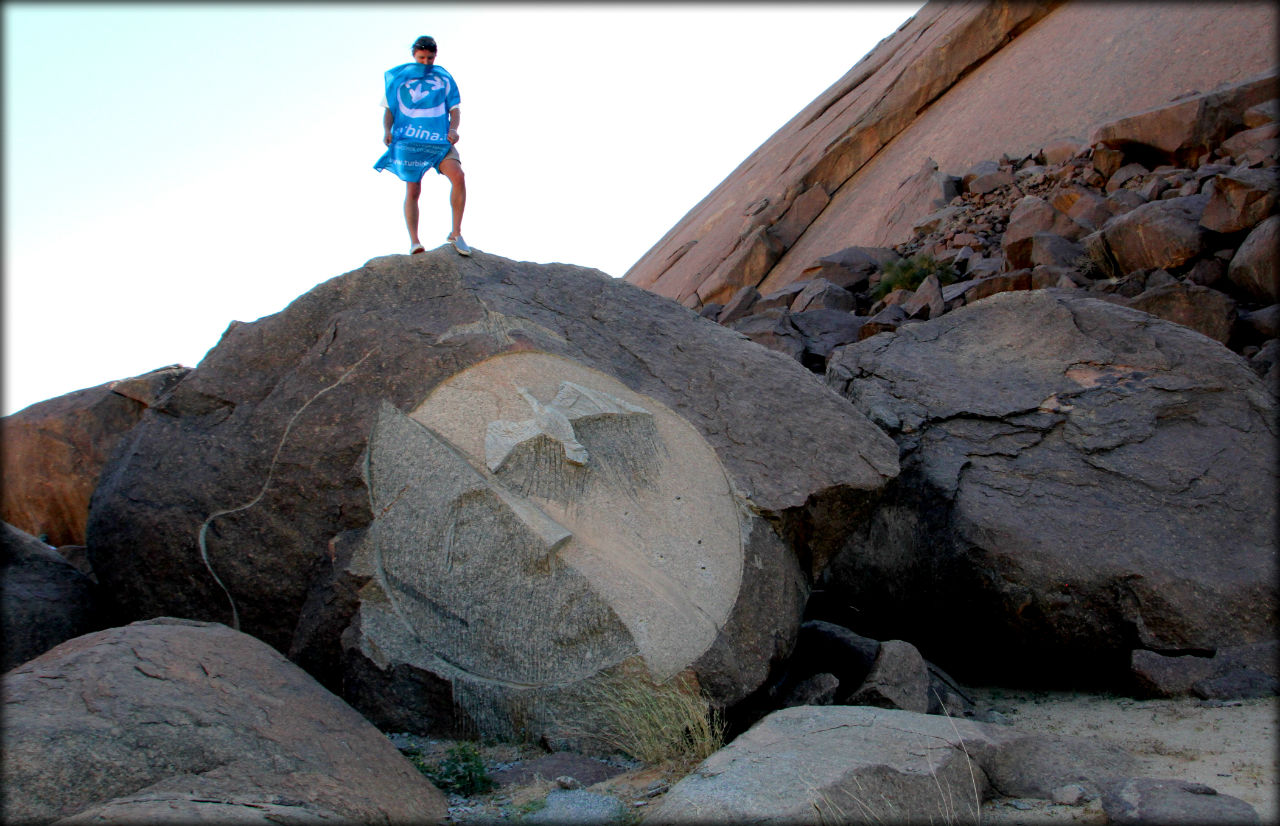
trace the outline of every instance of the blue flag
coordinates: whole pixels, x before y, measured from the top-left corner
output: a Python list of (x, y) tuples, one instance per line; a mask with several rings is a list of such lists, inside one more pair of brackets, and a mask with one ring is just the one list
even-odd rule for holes
[(389, 169), (406, 182), (419, 182), (426, 171), (438, 165), (453, 145), (448, 142), (449, 111), (461, 102), (456, 82), (444, 68), (412, 62), (387, 70), (384, 77), (386, 101), (394, 116), (391, 146), (374, 165), (375, 170)]

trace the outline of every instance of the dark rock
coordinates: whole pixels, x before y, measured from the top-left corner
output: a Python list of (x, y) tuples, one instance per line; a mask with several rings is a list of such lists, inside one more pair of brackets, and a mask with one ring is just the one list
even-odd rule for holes
[(1239, 321), (1241, 326), (1248, 329), (1254, 338), (1259, 341), (1280, 337), (1280, 304), (1273, 304), (1266, 307), (1251, 311), (1247, 311), (1239, 313)]
[(906, 311), (899, 304), (892, 304), (885, 307), (866, 320), (858, 331), (858, 340), (862, 341), (882, 332), (895, 330), (908, 319)]
[(727, 325), (731, 329), (741, 334), (752, 341), (771, 350), (782, 353), (799, 362), (805, 350), (805, 343), (801, 334), (789, 321), (789, 314), (785, 309), (773, 308), (766, 311), (757, 312)]
[(1067, 292), (1035, 291), (1000, 295), (834, 352), (825, 380), (894, 436), (902, 452), (903, 470), (893, 498), (883, 503), (867, 524), (854, 529), (822, 582), (830, 597), (857, 606), (870, 634), (910, 638), (928, 657), (965, 678), (979, 667), (1113, 680), (1127, 671), (1131, 649), (1182, 650), (1253, 643), (1273, 636), (1272, 615), (1256, 608), (1277, 601), (1274, 532), (1277, 496), (1275, 400), (1238, 355), (1186, 328), (1128, 308)]
[(1280, 215), (1272, 215), (1259, 223), (1252, 229), (1230, 262), (1227, 273), (1227, 278), (1253, 298), (1267, 304), (1280, 302), (1280, 252)]
[(784, 697), (779, 706), (781, 708), (800, 706), (832, 705), (835, 701), (840, 685), (840, 679), (827, 671), (802, 680), (795, 685)]
[(910, 298), (902, 305), (909, 318), (927, 319), (940, 316), (945, 310), (945, 304), (942, 297), (941, 285), (936, 275), (931, 274), (925, 278)]
[(1217, 177), (1213, 193), (1200, 219), (1200, 224), (1208, 230), (1223, 233), (1231, 233), (1252, 228), (1273, 212), (1280, 192), (1280, 169), (1247, 169), (1234, 169)]
[(847, 248), (821, 258), (814, 264), (803, 271), (805, 278), (823, 278), (830, 282), (848, 290), (857, 291), (865, 286), (871, 274), (880, 270), (884, 263), (900, 258), (896, 252), (889, 248), (856, 246)]
[(836, 702), (845, 702), (867, 677), (880, 651), (881, 644), (877, 641), (857, 634), (842, 626), (818, 620), (802, 623), (797, 639), (795, 650), (789, 662), (791, 673), (804, 676), (822, 673), (833, 673), (839, 681), (841, 687)]
[(1195, 683), (1213, 674), (1215, 666), (1212, 657), (1196, 655), (1170, 656), (1147, 650), (1137, 649), (1131, 652), (1130, 662), (1135, 692), (1140, 696), (1157, 697), (1171, 697), (1188, 695)]
[(809, 310), (828, 309), (848, 312), (854, 309), (854, 296), (849, 291), (822, 278), (818, 278), (808, 282), (804, 289), (795, 298), (790, 306), (791, 313), (802, 313)]
[(1073, 268), (1086, 255), (1084, 246), (1053, 233), (1036, 233), (1032, 238), (1030, 257), (1030, 267), (1043, 266)]
[(1257, 824), (1261, 822), (1256, 810), (1246, 802), (1232, 796), (1220, 794), (1210, 786), (1181, 780), (1160, 779), (1145, 777), (1132, 777), (1108, 782), (1102, 790), (1102, 805), (1110, 824), (1146, 824), (1199, 826), (1203, 824)]
[(815, 309), (789, 315), (788, 321), (799, 333), (802, 338), (804, 350), (801, 360), (805, 365), (820, 372), (825, 370), (826, 359), (834, 348), (857, 341), (861, 328), (867, 319), (836, 309)]
[(1189, 283), (1175, 282), (1152, 288), (1149, 277), (1146, 290), (1128, 301), (1129, 306), (1173, 322), (1181, 324), (1225, 345), (1231, 337), (1237, 313), (1235, 300), (1216, 290)]
[(1113, 193), (1130, 181), (1146, 175), (1149, 171), (1146, 167), (1139, 163), (1129, 163), (1117, 170), (1114, 174), (1110, 176), (1105, 188), (1108, 193)]
[(1186, 275), (1186, 280), (1192, 283), (1207, 287), (1214, 287), (1226, 277), (1227, 269), (1227, 264), (1218, 258), (1201, 258), (1196, 261)]
[(1108, 245), (1121, 271), (1128, 272), (1140, 269), (1171, 268), (1179, 266), (1197, 256), (1204, 249), (1204, 231), (1199, 225), (1200, 218), (1209, 200), (1207, 196), (1199, 195), (1147, 203), (1109, 221), (1103, 231)]
[(928, 710), (930, 703), (929, 693), (930, 676), (924, 660), (915, 646), (901, 640), (890, 640), (881, 642), (878, 653), (869, 673), (862, 683), (845, 701), (850, 705), (863, 705), (898, 709), (923, 713)]
[(1027, 290), (1031, 290), (1031, 269), (1023, 268), (1000, 274), (978, 279), (971, 289), (965, 293), (966, 303), (971, 304), (985, 298), (1004, 292)]
[(0, 586), (2, 594), (4, 646), (0, 659), (0, 674), (42, 654), (60, 643), (98, 628), (95, 607), (95, 589), (92, 581), (48, 545), (4, 522), (0, 539)]
[[(4, 821), (44, 822), (77, 814), (139, 814), (163, 802), (158, 795), (172, 796), (168, 823), (211, 811), (199, 804), (226, 798), (254, 813), (254, 806), (286, 806), (305, 821), (313, 810), (321, 821), (335, 814), (353, 822), (423, 823), (440, 821), (446, 815), (446, 799), (372, 725), (304, 672), (262, 642), (218, 624), (164, 618), (111, 629), (73, 639), (5, 675)], [(223, 818), (236, 810), (224, 807)]]
[(1032, 264), (1031, 251), (1034, 236), (1038, 233), (1051, 233), (1062, 236), (1070, 240), (1078, 240), (1086, 234), (1086, 228), (1052, 206), (1047, 200), (1029, 194), (1019, 201), (1010, 213), (1008, 226), (1004, 234), (1002, 245), (1009, 269), (1029, 268)]
[(757, 289), (753, 286), (748, 285), (739, 289), (723, 308), (717, 317), (718, 323), (728, 326), (752, 313), (761, 296)]

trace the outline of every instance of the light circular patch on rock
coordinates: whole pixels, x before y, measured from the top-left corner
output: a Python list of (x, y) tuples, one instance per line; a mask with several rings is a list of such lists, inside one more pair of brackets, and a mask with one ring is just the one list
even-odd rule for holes
[[(586, 678), (638, 653), (655, 679), (662, 681), (684, 669), (712, 645), (738, 597), (744, 560), (738, 508), (723, 467), (706, 441), (679, 414), (611, 377), (563, 357), (523, 351), (490, 358), (442, 382), (407, 417), (422, 428), (406, 430), (406, 438), (421, 439), (429, 459), (404, 454), (384, 427), (370, 439), (370, 484), (376, 508), (372, 536), (378, 577), (403, 624), (457, 677), (527, 687), (559, 685)], [(432, 471), (416, 482), (415, 462)]]

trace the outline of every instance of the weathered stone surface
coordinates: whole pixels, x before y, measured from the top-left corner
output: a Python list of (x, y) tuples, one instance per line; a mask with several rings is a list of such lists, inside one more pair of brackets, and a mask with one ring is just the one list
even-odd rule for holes
[(1181, 324), (1225, 345), (1231, 337), (1237, 314), (1235, 300), (1216, 290), (1191, 283), (1175, 282), (1152, 288), (1149, 277), (1147, 290), (1128, 300), (1129, 306), (1173, 322)]
[(1155, 153), (1161, 160), (1193, 166), (1207, 155), (1211, 147), (1225, 139), (1233, 125), (1242, 121), (1244, 110), (1275, 96), (1278, 85), (1274, 73), (1265, 72), (1228, 88), (1191, 96), (1097, 126), (1090, 135), (1089, 142), (1123, 150), (1131, 156), (1139, 152)]
[(805, 268), (803, 274), (806, 279), (823, 278), (846, 289), (853, 290), (865, 286), (871, 274), (880, 270), (884, 263), (900, 257), (890, 248), (858, 247), (849, 247), (821, 258), (812, 266)]
[(799, 313), (792, 313), (788, 318), (789, 323), (800, 333), (804, 346), (804, 352), (800, 355), (801, 362), (811, 369), (824, 371), (827, 357), (837, 347), (857, 341), (861, 328), (867, 319), (848, 312), (834, 309), (818, 309)]
[(1050, 798), (1054, 790), (1066, 784), (1077, 783), (1096, 796), (1109, 781), (1134, 775), (1138, 763), (1131, 754), (1103, 737), (1097, 738), (1044, 735), (1026, 735), (1010, 737), (1006, 734), (1007, 739), (995, 745), (980, 742), (970, 753), (987, 774), (995, 790), (1007, 797)]
[(967, 758), (964, 750), (990, 734), (975, 723), (895, 710), (848, 706), (802, 706), (774, 712), (707, 759), (672, 788), (644, 821), (648, 824), (725, 822), (808, 824), (859, 822), (978, 822), (980, 799), (988, 793), (987, 775)]
[[(1275, 33), (1275, 15), (1263, 4), (1120, 4), (1066, 3), (929, 4), (784, 126), (700, 202), (626, 273), (628, 281), (677, 299), (701, 295), (703, 301), (724, 301), (740, 284), (754, 284), (767, 291), (799, 279), (815, 260), (852, 244), (891, 246), (908, 240), (912, 223), (935, 209), (928, 200), (914, 201), (921, 212), (892, 211), (903, 185), (929, 158), (943, 171), (962, 171), (1000, 150), (1017, 156), (1035, 153), (1049, 141), (1153, 107), (1162, 107), (1189, 90), (1216, 90), (1270, 70), (1276, 60), (1270, 37), (1259, 37), (1259, 32)], [(779, 222), (790, 202), (819, 183), (830, 196), (830, 203), (787, 250), (769, 250), (752, 230)], [(747, 209), (766, 198), (768, 209)]]
[(3, 418), (0, 437), (4, 484), (0, 488), (0, 518), (35, 537), (44, 536), (49, 545), (84, 545), (90, 498), (100, 472), (119, 438), (137, 422), (144, 411), (183, 377), (190, 369), (172, 365), (129, 379), (111, 382), (40, 402)]
[(1004, 292), (1028, 290), (1032, 288), (1030, 269), (1021, 268), (1005, 273), (986, 277), (976, 280), (970, 289), (965, 292), (965, 302), (971, 304), (985, 298)]
[(1210, 230), (1222, 233), (1230, 233), (1251, 228), (1263, 220), (1273, 212), (1280, 192), (1280, 169), (1274, 168), (1266, 169), (1236, 169), (1215, 178), (1214, 191), (1200, 219), (1201, 225)]
[(1210, 656), (1169, 656), (1141, 649), (1132, 652), (1131, 663), (1134, 688), (1143, 696), (1172, 697), (1193, 694), (1206, 699), (1233, 699), (1275, 695), (1280, 681), (1280, 665), (1277, 661), (1280, 645), (1274, 640), (1250, 645), (1226, 647), (1215, 652)]
[(83, 822), (135, 822), (168, 809), (171, 821), (209, 817), (208, 802), (228, 798), (227, 817), (244, 807), (242, 822), (267, 822), (271, 813), (291, 815), (284, 822), (344, 820), (359, 822), (425, 823), (443, 820), (446, 800), (379, 732), (351, 708), (270, 647), (221, 625), (163, 618), (76, 637), (4, 676), (5, 708), (3, 779), (5, 822), (47, 821), (80, 813)]
[(789, 664), (793, 672), (800, 675), (819, 673), (832, 673), (838, 678), (840, 687), (836, 702), (845, 702), (867, 677), (879, 653), (881, 644), (877, 641), (857, 634), (842, 626), (819, 620), (810, 620), (801, 626), (794, 652)]
[(831, 565), (824, 584), (872, 621), (862, 633), (907, 638), (962, 679), (984, 660), (989, 668), (1119, 677), (1133, 647), (1171, 651), (1214, 648), (1269, 640), (1277, 597), (1274, 528), (1277, 482), (1273, 457), (1277, 437), (1274, 400), (1239, 356), (1185, 328), (1130, 309), (1067, 292), (1038, 291), (1001, 295), (836, 351), (831, 358), (826, 381), (894, 435), (903, 453), (898, 501), (883, 504)]
[(1280, 215), (1272, 215), (1259, 223), (1252, 229), (1228, 265), (1227, 276), (1231, 282), (1257, 300), (1269, 304), (1280, 301), (1280, 246)]
[(278, 314), (234, 327), (166, 401), (142, 420), (103, 476), (91, 508), (89, 550), (123, 614), (175, 613), (234, 622), (294, 657), (376, 721), (416, 719), (417, 729), (537, 737), (589, 681), (632, 667), (660, 680), (685, 671), (718, 703), (732, 703), (754, 690), (793, 643), (811, 571), (824, 565), (850, 520), (857, 521), (896, 469), (896, 451), (885, 435), (796, 363), (658, 297), (585, 268), (519, 263), (481, 253), (464, 260), (446, 250), (417, 256), (388, 256), (316, 287)]
[(945, 303), (942, 296), (942, 288), (937, 276), (931, 274), (925, 278), (910, 298), (902, 305), (908, 317), (922, 319), (935, 318), (941, 315), (945, 310)]
[(759, 292), (753, 286), (745, 286), (740, 289), (723, 307), (717, 317), (717, 322), (726, 326), (751, 314), (755, 305), (761, 297)]
[(1204, 246), (1204, 230), (1198, 225), (1209, 199), (1206, 195), (1196, 195), (1146, 203), (1113, 219), (1102, 229), (1106, 241), (1122, 273), (1142, 269), (1171, 268), (1185, 263), (1200, 253)]
[(835, 675), (828, 672), (823, 672), (799, 681), (783, 698), (780, 707), (785, 708), (800, 706), (833, 705), (840, 686), (840, 680)]
[(1073, 241), (1086, 235), (1086, 228), (1058, 210), (1042, 198), (1035, 196), (1026, 196), (1011, 210), (1008, 226), (1004, 234), (1002, 245), (1010, 269), (1028, 268), (1034, 265), (1032, 256), (1033, 240), (1037, 234), (1050, 233)]
[(1257, 824), (1261, 822), (1257, 811), (1243, 800), (1219, 793), (1207, 785), (1181, 780), (1135, 777), (1116, 780), (1107, 784), (1103, 790), (1102, 805), (1110, 824), (1183, 824), (1190, 826), (1204, 824)]
[(854, 296), (846, 289), (821, 278), (817, 278), (808, 282), (803, 290), (797, 295), (790, 306), (791, 313), (801, 313), (809, 310), (830, 309), (848, 312), (854, 309)]
[(873, 706), (925, 713), (929, 707), (929, 696), (930, 676), (924, 660), (915, 646), (900, 640), (888, 640), (880, 644), (878, 653), (866, 678), (847, 700), (847, 704)]
[(92, 582), (52, 548), (7, 523), (2, 523), (0, 538), (0, 587), (2, 594), (4, 645), (0, 658), (0, 674), (43, 653), (63, 641), (94, 630), (96, 620), (94, 608), (95, 594)]
[(645, 823), (747, 822), (751, 823), (926, 822), (977, 822), (980, 802), (989, 795), (1050, 797), (1051, 790), (1073, 781), (1097, 790), (1107, 782), (1132, 775), (1134, 761), (1126, 752), (1100, 738), (1088, 739), (1025, 734), (1005, 726), (864, 706), (810, 706), (775, 711), (705, 761), (669, 791)]
[(1084, 246), (1054, 233), (1037, 233), (1031, 238), (1030, 264), (1032, 268), (1040, 266), (1074, 268), (1086, 254)]
[(789, 313), (784, 309), (774, 308), (770, 310), (755, 313), (730, 324), (730, 328), (753, 342), (773, 351), (781, 353), (794, 360), (800, 361), (805, 349), (805, 343), (801, 334), (789, 321)]

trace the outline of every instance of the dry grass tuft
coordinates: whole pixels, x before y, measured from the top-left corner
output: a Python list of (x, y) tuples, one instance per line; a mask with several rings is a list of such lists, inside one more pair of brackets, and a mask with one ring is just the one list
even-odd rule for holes
[(724, 722), (722, 714), (707, 701), (692, 679), (680, 675), (660, 684), (640, 675), (620, 675), (600, 682), (585, 690), (583, 719), (590, 721), (585, 728), (575, 727), (570, 734), (587, 742), (621, 752), (647, 765), (671, 761), (698, 762), (720, 749), (723, 742)]

